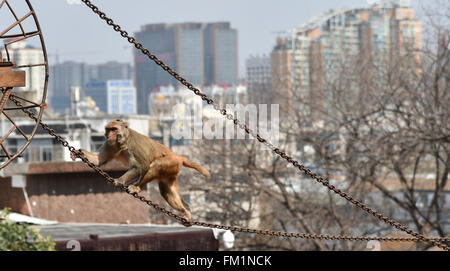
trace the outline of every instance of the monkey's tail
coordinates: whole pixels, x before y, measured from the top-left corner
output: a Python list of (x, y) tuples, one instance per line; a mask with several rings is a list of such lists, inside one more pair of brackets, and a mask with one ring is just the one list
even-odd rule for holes
[(185, 157), (183, 157), (183, 166), (184, 166), (195, 169), (196, 170), (208, 179), (210, 178), (210, 173), (202, 166), (196, 163), (190, 161)]

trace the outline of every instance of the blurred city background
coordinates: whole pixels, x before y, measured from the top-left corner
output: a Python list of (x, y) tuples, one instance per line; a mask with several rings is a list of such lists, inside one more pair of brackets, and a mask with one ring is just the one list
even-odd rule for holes
[[(279, 147), (306, 166), (330, 179), (331, 183), (385, 214), (425, 235), (446, 237), (450, 230), (450, 126), (449, 117), (450, 95), (450, 3), (444, 0), (256, 1), (167, 1), (156, 3), (133, 1), (94, 1), (111, 17), (154, 54), (222, 106), (229, 104), (279, 104)], [(96, 151), (104, 141), (104, 125), (111, 120), (119, 118), (129, 122), (130, 127), (170, 147), (173, 151), (205, 166), (213, 175), (209, 181), (184, 168), (179, 181), (181, 194), (190, 205), (193, 219), (224, 224), (302, 233), (384, 236), (397, 236), (402, 234), (342, 199), (272, 154), (271, 150), (254, 139), (176, 139), (170, 130), (180, 116), (174, 116), (173, 107), (182, 103), (190, 113), (206, 104), (202, 100), (129, 44), (81, 3), (74, 1), (48, 1), (31, 1), (39, 18), (46, 43), (50, 70), (47, 100), (49, 106), (41, 119), (77, 148)], [(84, 225), (80, 231), (96, 231), (95, 225), (174, 224), (173, 220), (116, 190), (81, 162), (72, 162), (69, 151), (39, 127), (33, 140), (22, 156), (2, 170), (0, 178), (0, 208), (9, 207), (13, 213), (39, 219), (43, 232), (51, 236)], [(366, 250), (367, 242), (277, 239), (235, 232), (233, 245), (218, 244), (221, 249), (252, 250)], [(18, 65), (31, 60), (43, 61), (42, 50), (36, 42), (21, 41), (9, 48), (10, 59)], [(41, 97), (45, 80), (42, 68), (27, 70), (27, 85), (16, 90), (29, 93), (31, 97)], [(432, 248), (425, 243), (382, 243), (382, 249), (423, 250)], [(19, 131), (14, 131), (3, 143), (13, 154), (25, 141)], [(150, 184), (143, 193), (166, 207), (155, 184)], [(25, 132), (33, 129), (35, 121), (18, 115), (15, 120)], [(121, 165), (113, 163), (104, 167), (113, 176), (119, 176), (126, 170)], [(204, 110), (202, 121), (224, 118), (213, 110)], [(8, 119), (2, 116), (0, 130), (4, 136), (8, 131)], [(189, 113), (182, 118), (190, 121), (192, 130), (197, 124)], [(142, 234), (142, 228), (136, 227), (136, 234)], [(72, 237), (61, 236), (60, 241)]]

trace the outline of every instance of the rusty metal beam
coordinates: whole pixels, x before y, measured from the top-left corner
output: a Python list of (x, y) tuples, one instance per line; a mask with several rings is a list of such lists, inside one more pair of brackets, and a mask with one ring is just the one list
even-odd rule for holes
[[(16, 71), (12, 69), (16, 67), (15, 63), (7, 61), (3, 61), (3, 57), (0, 51), (0, 87), (4, 88), (19, 87), (25, 87), (25, 71)], [(8, 98), (7, 96), (6, 99)]]
[(10, 68), (2, 67), (0, 67), (0, 87), (25, 87), (25, 71), (14, 71)]

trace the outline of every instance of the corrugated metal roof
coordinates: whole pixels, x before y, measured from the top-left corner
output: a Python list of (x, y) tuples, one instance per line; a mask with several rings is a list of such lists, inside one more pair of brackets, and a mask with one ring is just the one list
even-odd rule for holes
[(157, 225), (131, 225), (109, 224), (59, 224), (50, 226), (39, 226), (40, 233), (45, 236), (52, 236), (56, 243), (56, 249), (62, 251), (73, 250), (94, 251), (98, 250), (131, 251), (154, 251), (158, 250), (169, 251), (195, 251), (218, 250), (218, 240), (214, 237), (213, 230), (200, 227), (193, 227), (187, 228), (179, 226)]
[(170, 233), (193, 232), (209, 231), (213, 234), (211, 229), (207, 229), (202, 227), (191, 227), (187, 228), (182, 226), (160, 225), (148, 224), (113, 224), (81, 223), (62, 223), (64, 224), (49, 225), (45, 225), (34, 227), (40, 229), (40, 233), (45, 236), (51, 235), (55, 241), (74, 240), (79, 240), (90, 239), (90, 235), (97, 235), (100, 239), (105, 238), (126, 237), (150, 234)]

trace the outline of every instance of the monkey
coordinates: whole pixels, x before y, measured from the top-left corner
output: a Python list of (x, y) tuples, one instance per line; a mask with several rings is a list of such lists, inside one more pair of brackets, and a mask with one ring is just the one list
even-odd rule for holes
[[(105, 140), (98, 153), (92, 153), (82, 149), (78, 150), (91, 162), (97, 166), (101, 166), (112, 160), (117, 160), (124, 164), (128, 169), (121, 177), (114, 180), (115, 185), (121, 184), (127, 186), (130, 192), (135, 192), (139, 193), (144, 185), (155, 180), (158, 182), (160, 193), (170, 206), (176, 210), (184, 214), (184, 218), (191, 222), (191, 215), (189, 206), (179, 195), (178, 177), (182, 167), (183, 166), (195, 169), (201, 174), (209, 180), (211, 174), (201, 165), (190, 161), (185, 157), (172, 152), (169, 148), (158, 142), (128, 127), (128, 123), (118, 119), (110, 122), (105, 127)], [(70, 157), (75, 161), (77, 157), (73, 152)], [(137, 185), (130, 185), (137, 181)]]

